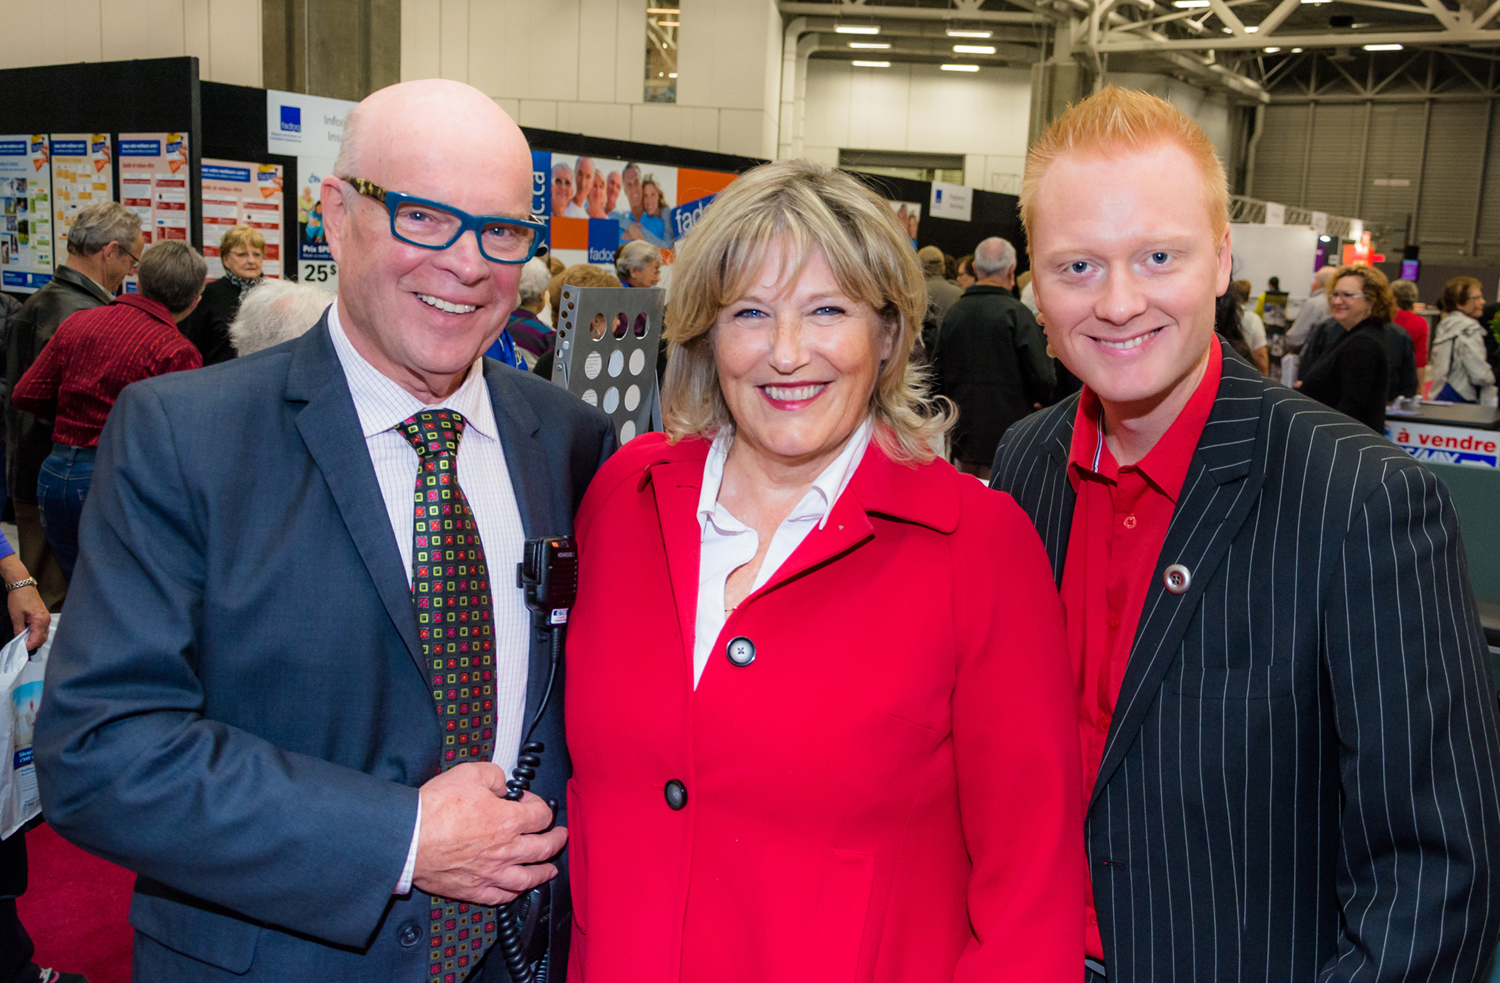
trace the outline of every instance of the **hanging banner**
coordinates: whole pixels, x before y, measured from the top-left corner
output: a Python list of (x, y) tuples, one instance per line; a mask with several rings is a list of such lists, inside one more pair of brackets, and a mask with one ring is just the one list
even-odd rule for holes
[(65, 247), (67, 234), (78, 211), (91, 204), (114, 200), (111, 162), (114, 155), (114, 145), (110, 134), (52, 134), (50, 140), (50, 159), (52, 183), (52, 214), (54, 222), (54, 238), (60, 254)]
[(1384, 435), (1418, 461), (1492, 468), (1500, 468), (1500, 432), (1467, 428), (1415, 423), (1403, 423), (1398, 420), (1388, 419)]
[(337, 293), (337, 267), (327, 243), (322, 217), (321, 184), (324, 176), (333, 173), (334, 158), (298, 157), (298, 168), (300, 190), (297, 197), (298, 222), (297, 251), (299, 279)]
[(201, 163), (203, 216), (202, 221), (203, 253), (208, 266), (208, 281), (224, 275), (219, 248), (223, 235), (236, 225), (246, 225), (259, 231), (265, 240), (263, 272), (266, 277), (282, 278), (283, 219), (282, 214), (283, 167), (276, 165), (213, 159), (204, 159)]
[(333, 172), (333, 164), (341, 146), (344, 120), (357, 103), (349, 101), (269, 89), (266, 96), (267, 118), (267, 145), (270, 152), (298, 157), (298, 231), (295, 253), (286, 260), (297, 262), (299, 279), (336, 293), (337, 271), (323, 233), (320, 185), (323, 178)]
[(8, 292), (32, 293), (51, 280), (53, 268), (53, 254), (48, 137), (40, 134), (0, 136), (0, 240), (0, 286)]

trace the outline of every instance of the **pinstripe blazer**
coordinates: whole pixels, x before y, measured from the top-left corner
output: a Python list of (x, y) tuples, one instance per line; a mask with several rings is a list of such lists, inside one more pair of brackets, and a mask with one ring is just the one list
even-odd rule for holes
[[(1259, 375), (1226, 350), (1221, 385), (1178, 501), (1143, 610), (1086, 816), (1086, 846), (1110, 982), (1474, 980), (1482, 972), (1500, 932), (1500, 813), (1496, 698), (1453, 505), (1436, 477), (1369, 429)], [(1034, 519), (1060, 584), (1076, 498), (1066, 473), (1077, 396), (1013, 425), (997, 449), (993, 485), (1013, 496)], [(1191, 587), (1180, 596), (1165, 591), (1161, 573), (1174, 562), (1191, 569)]]

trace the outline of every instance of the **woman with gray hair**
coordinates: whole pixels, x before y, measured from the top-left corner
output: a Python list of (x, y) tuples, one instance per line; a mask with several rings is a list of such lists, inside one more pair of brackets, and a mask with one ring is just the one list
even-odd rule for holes
[(267, 279), (263, 284), (249, 293), (239, 308), (238, 314), (228, 328), (228, 335), (235, 352), (241, 357), (269, 348), (302, 335), (318, 323), (333, 297), (323, 290), (307, 285), (279, 279)]
[(633, 240), (627, 242), (618, 249), (615, 258), (615, 267), (619, 278), (624, 286), (643, 288), (656, 287), (660, 281), (661, 253), (659, 248), (644, 240)]
[[(533, 365), (543, 356), (552, 351), (555, 341), (555, 333), (542, 317), (548, 306), (548, 288), (552, 278), (551, 268), (544, 257), (535, 257), (522, 266), (518, 295), (518, 306), (511, 314), (504, 331), (509, 337), (514, 347), (526, 352), (525, 361)], [(503, 352), (504, 338), (498, 340), (487, 354), (514, 365), (495, 350), (498, 345)]]
[(904, 230), (887, 204), (851, 176), (803, 161), (783, 161), (752, 169), (723, 191), (680, 246), (666, 328), (671, 350), (661, 407), (667, 433), (640, 436), (604, 464), (585, 495), (577, 521), (579, 593), (570, 624), (566, 710), (574, 777), (568, 791), (575, 978), (730, 983), (786, 979), (944, 983), (962, 979), (1075, 980), (1083, 956), (1080, 754), (1059, 600), (1038, 535), (1015, 503), (935, 459), (930, 446), (951, 420), (924, 402), (920, 371), (908, 362), (927, 302), (923, 277)]
[(182, 323), (182, 332), (201, 352), (205, 366), (235, 358), (236, 350), (230, 339), (230, 326), (250, 291), (267, 281), (263, 274), (265, 243), (263, 234), (251, 226), (241, 224), (224, 231), (218, 246), (218, 256), (224, 273), (203, 290), (201, 303), (191, 316)]

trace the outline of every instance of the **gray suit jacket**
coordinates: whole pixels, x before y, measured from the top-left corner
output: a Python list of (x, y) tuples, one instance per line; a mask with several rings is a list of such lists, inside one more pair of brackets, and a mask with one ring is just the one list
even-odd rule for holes
[[(158, 981), (416, 981), (428, 978), (428, 912), (423, 895), (391, 896), (409, 847), (421, 784), (438, 773), (441, 732), (421, 653), (411, 594), (344, 374), (332, 346), (325, 320), (301, 338), (243, 359), (130, 385), (116, 404), (104, 431), (80, 535), (80, 560), (52, 655), (35, 748), (45, 812), (56, 829), (76, 844), (140, 873), (130, 915), (136, 935), (136, 979)], [(545, 381), (486, 359), (485, 376), (526, 535), (566, 534), (588, 481), (614, 445), (606, 417)], [(553, 700), (538, 735), (548, 746), (533, 790), (563, 802), (569, 767), (563, 741), (561, 700)], [(549, 660), (543, 637), (532, 638), (527, 719), (539, 702)], [(555, 898), (553, 940), (566, 945), (569, 911), (564, 877)]]
[[(1233, 980), (1332, 981), (1473, 980), (1483, 971), (1500, 935), (1500, 744), (1495, 691), (1453, 506), (1441, 482), (1402, 451), (1348, 418), (1261, 376), (1225, 350), (1220, 388), (1178, 500), (1144, 606), (1086, 815), (1086, 847), (1110, 982)], [(1066, 473), (1077, 396), (1012, 426), (997, 451), (993, 483), (1031, 514), (1061, 582), (1076, 498)], [(1161, 576), (1173, 562), (1188, 566), (1192, 583), (1181, 596), (1167, 592)]]

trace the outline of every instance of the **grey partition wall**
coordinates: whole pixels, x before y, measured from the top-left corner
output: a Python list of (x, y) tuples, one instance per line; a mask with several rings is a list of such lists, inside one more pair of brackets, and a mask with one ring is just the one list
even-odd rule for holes
[(557, 317), (557, 339), (552, 381), (610, 415), (620, 445), (640, 434), (652, 430), (659, 396), (656, 367), (663, 312), (662, 290), (655, 288), (590, 288), (563, 286)]

